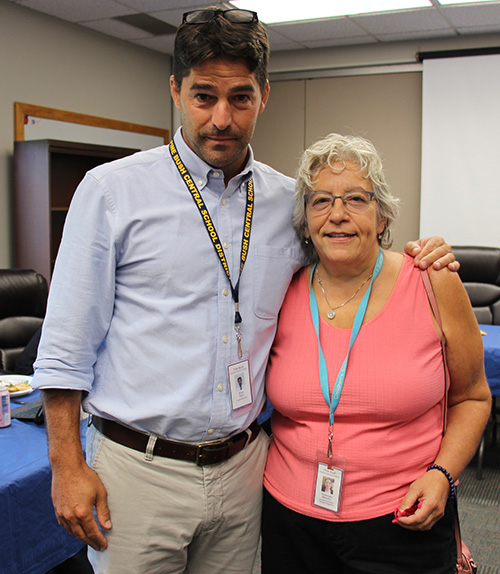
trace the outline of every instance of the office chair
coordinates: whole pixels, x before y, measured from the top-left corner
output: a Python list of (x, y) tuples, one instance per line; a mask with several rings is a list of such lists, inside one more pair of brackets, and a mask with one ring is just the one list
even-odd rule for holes
[(45, 313), (48, 293), (48, 286), (45, 278), (33, 270), (27, 269), (0, 269), (0, 371), (7, 372), (14, 372), (16, 360), (42, 324)]

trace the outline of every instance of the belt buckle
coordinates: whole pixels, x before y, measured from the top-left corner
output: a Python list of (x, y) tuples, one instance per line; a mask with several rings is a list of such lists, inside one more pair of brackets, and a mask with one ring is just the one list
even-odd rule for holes
[(231, 441), (229, 440), (225, 440), (223, 441), (219, 441), (208, 444), (202, 444), (197, 446), (196, 455), (196, 466), (204, 466), (204, 463), (202, 459), (202, 452), (205, 450), (215, 452), (225, 450), (225, 456), (216, 462), (222, 462), (229, 459), (229, 449)]

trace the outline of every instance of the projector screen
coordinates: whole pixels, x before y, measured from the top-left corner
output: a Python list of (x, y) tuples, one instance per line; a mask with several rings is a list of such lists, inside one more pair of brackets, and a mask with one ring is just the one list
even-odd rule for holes
[(479, 55), (423, 60), (423, 101), (420, 236), (442, 235), (450, 245), (464, 245), (500, 247), (500, 55)]

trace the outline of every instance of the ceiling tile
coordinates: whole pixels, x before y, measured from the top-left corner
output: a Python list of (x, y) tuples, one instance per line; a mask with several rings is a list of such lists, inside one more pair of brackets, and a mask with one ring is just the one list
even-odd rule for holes
[(268, 35), (271, 51), (290, 50), (295, 49), (299, 49), (303, 48), (302, 44), (296, 42), (294, 38), (291, 38), (276, 31), (266, 26), (266, 30)]
[(460, 28), (456, 28), (461, 35), (488, 34), (496, 34), (500, 33), (500, 24), (495, 24), (491, 26), (473, 26)]
[(174, 43), (175, 35), (167, 35), (165, 36), (157, 36), (149, 38), (134, 40), (132, 40), (133, 43), (162, 53), (169, 54), (173, 54), (174, 47)]
[(375, 35), (390, 33), (413, 32), (432, 30), (445, 30), (450, 28), (448, 22), (434, 9), (423, 9), (404, 12), (395, 12), (377, 15), (355, 16), (350, 18), (364, 29), (369, 32)]
[(133, 9), (113, 0), (22, 0), (17, 3), (23, 6), (72, 22), (93, 21), (104, 18), (108, 18), (135, 13), (136, 11)]
[(169, 24), (177, 28), (181, 24), (182, 20), (182, 16), (184, 12), (188, 11), (183, 8), (179, 9), (164, 10), (152, 12), (151, 13), (152, 16)]
[(333, 47), (353, 45), (358, 45), (374, 43), (377, 41), (374, 37), (368, 35), (361, 37), (353, 37), (337, 38), (333, 41), (324, 39), (325, 40), (309, 40), (304, 42), (304, 46), (309, 49), (329, 47)]
[(440, 8), (441, 11), (445, 16), (454, 26), (463, 28), (470, 27), (487, 26), (500, 23), (500, 4), (489, 5), (466, 6), (459, 6)]
[(277, 32), (287, 37), (292, 38), (300, 42), (329, 39), (358, 36), (367, 36), (366, 31), (361, 28), (355, 23), (347, 18), (336, 18), (332, 19), (325, 19), (308, 22), (270, 25), (268, 28)]
[[(404, 11), (400, 11), (316, 20), (307, 22), (267, 25), (272, 51), (294, 50), (373, 43), (381, 43), (462, 35), (500, 33), (500, 0), (493, 3), (480, 5), (441, 6), (433, 0), (433, 7)], [(163, 53), (173, 54), (174, 34), (153, 35), (129, 23), (116, 21), (116, 17), (144, 14), (178, 28), (184, 12), (213, 5), (227, 8), (230, 4), (217, 0), (7, 0), (67, 21), (80, 24), (113, 37), (132, 42)]]
[(408, 32), (381, 34), (377, 35), (377, 39), (381, 42), (394, 42), (415, 40), (424, 39), (431, 39), (449, 37), (458, 36), (457, 32), (454, 29), (450, 28), (447, 30), (439, 30), (439, 32), (430, 30), (417, 32), (418, 31)]
[[(150, 11), (150, 15), (161, 20), (177, 27), (181, 24), (183, 15), (185, 12), (197, 9), (202, 9), (208, 6), (213, 6), (220, 5), (220, 2), (215, 2), (212, 0), (183, 0), (172, 0), (174, 1), (160, 2), (162, 9)], [(127, 4), (134, 3), (136, 2), (136, 0), (125, 0)], [(141, 6), (142, 0), (137, 0), (137, 1), (137, 6)], [(228, 7), (221, 5), (222, 9)], [(156, 2), (156, 0), (151, 0), (152, 2)]]
[(83, 26), (87, 27), (111, 36), (125, 40), (133, 40), (135, 39), (152, 37), (153, 35), (128, 24), (112, 19), (104, 19), (82, 23)]
[(150, 33), (153, 35), (158, 35), (175, 34), (178, 28), (167, 23), (146, 13), (140, 13), (115, 17), (116, 20)]
[(212, 6), (221, 4), (221, 2), (210, 0), (120, 0), (121, 3), (142, 12), (149, 12), (176, 9), (182, 9), (183, 12), (200, 7)]

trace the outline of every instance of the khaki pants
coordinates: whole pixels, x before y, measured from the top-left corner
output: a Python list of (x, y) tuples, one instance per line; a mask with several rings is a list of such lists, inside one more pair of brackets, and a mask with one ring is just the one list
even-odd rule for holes
[(113, 529), (104, 532), (108, 542), (108, 548), (100, 553), (89, 548), (89, 558), (96, 574), (226, 574), (251, 574), (259, 539), (262, 501), (262, 480), (268, 445), (268, 436), (262, 431), (253, 443), (226, 462), (197, 468), (194, 463), (159, 457), (147, 462), (144, 454), (120, 445), (106, 438), (92, 426), (88, 429), (87, 444), (87, 461), (98, 474), (107, 490)]

